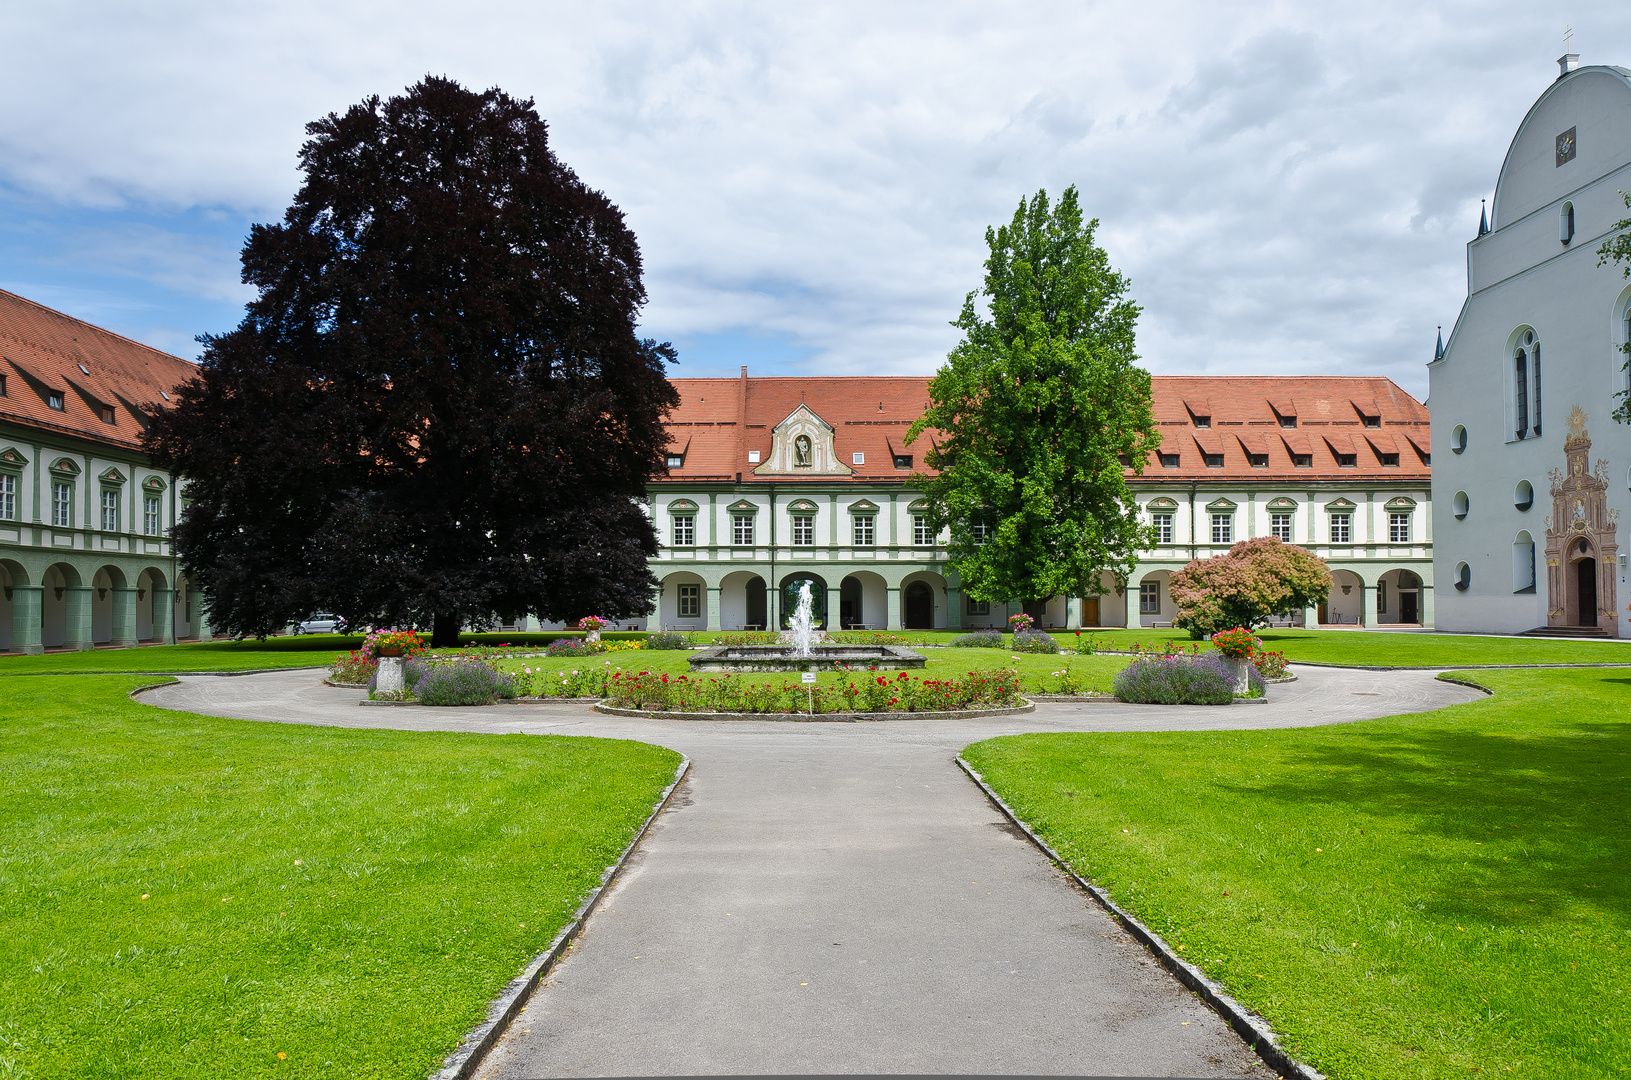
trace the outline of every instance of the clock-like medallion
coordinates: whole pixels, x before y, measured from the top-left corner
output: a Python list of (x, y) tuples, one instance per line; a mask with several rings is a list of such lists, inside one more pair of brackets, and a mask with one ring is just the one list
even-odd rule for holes
[(1560, 166), (1575, 158), (1577, 149), (1576, 127), (1571, 128), (1557, 136), (1555, 146), (1555, 167)]

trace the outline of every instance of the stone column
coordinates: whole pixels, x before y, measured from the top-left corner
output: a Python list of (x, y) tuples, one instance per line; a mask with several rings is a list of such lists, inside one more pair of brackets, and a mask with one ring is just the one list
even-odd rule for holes
[(33, 655), (43, 653), (42, 637), (43, 587), (32, 585), (14, 585), (12, 589), (12, 600), (13, 622), (11, 651)]
[(65, 646), (69, 649), (79, 651), (89, 651), (93, 649), (92, 610), (93, 589), (87, 586), (70, 586), (65, 589)]
[(722, 595), (722, 586), (716, 585), (707, 585), (705, 589), (706, 595), (705, 626), (708, 631), (718, 631), (722, 629), (721, 617)]
[(1433, 603), (1434, 591), (1432, 586), (1424, 582), (1419, 588), (1418, 595), (1419, 612), (1421, 621), (1424, 628), (1434, 628), (1434, 607)]
[(173, 632), (175, 591), (171, 589), (153, 589), (153, 636), (155, 641), (162, 644), (169, 644), (174, 642)]
[(948, 585), (946, 589), (947, 607), (947, 630), (961, 630), (961, 619), (964, 601), (960, 588)]
[(1066, 607), (1066, 622), (1065, 629), (1073, 631), (1082, 628), (1082, 603), (1081, 598), (1072, 596), (1067, 598)]
[(1319, 624), (1318, 621), (1318, 611), (1317, 607), (1306, 607), (1303, 612), (1305, 629), (1317, 629)]
[(887, 585), (887, 631), (900, 631), (902, 627), (900, 588), (898, 584)]
[(127, 587), (116, 587), (111, 589), (111, 644), (116, 647), (133, 647), (137, 645), (136, 630), (136, 589)]
[(379, 657), (376, 676), (376, 691), (383, 693), (401, 692), (405, 687), (404, 667), (405, 661), (403, 657)]
[(1363, 594), (1363, 614), (1361, 618), (1362, 624), (1368, 629), (1374, 628), (1379, 625), (1377, 608), (1377, 589), (1375, 585), (1361, 583)]

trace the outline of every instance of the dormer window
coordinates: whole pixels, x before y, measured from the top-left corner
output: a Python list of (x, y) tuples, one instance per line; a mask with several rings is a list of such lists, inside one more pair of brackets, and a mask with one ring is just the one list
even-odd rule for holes
[(6, 381), (6, 376), (4, 373), (0, 373), (0, 397), (8, 396), (7, 394)]
[(1268, 454), (1249, 454), (1249, 460), (1250, 466), (1254, 468), (1267, 468), (1269, 463)]
[(1296, 467), (1311, 468), (1313, 464), (1311, 454), (1293, 454), (1293, 465)]
[(1180, 465), (1180, 455), (1176, 453), (1161, 453), (1159, 456), (1161, 466), (1165, 468), (1178, 468)]
[(114, 408), (110, 406), (102, 406), (100, 411), (102, 421), (107, 424), (116, 424), (116, 416)]
[(913, 459), (911, 455), (907, 455), (895, 454), (893, 457), (894, 467), (898, 469), (912, 469)]
[(1381, 417), (1373, 415), (1365, 415), (1362, 420), (1365, 428), (1380, 428), (1381, 424)]
[(1337, 454), (1337, 462), (1339, 467), (1348, 468), (1356, 467), (1356, 454)]
[(1220, 468), (1224, 467), (1224, 456), (1221, 454), (1213, 454), (1209, 453), (1204, 455), (1205, 465), (1209, 468)]
[(1283, 415), (1279, 417), (1279, 424), (1282, 429), (1295, 429), (1297, 426), (1297, 418), (1294, 416), (1285, 416)]
[(58, 411), (65, 411), (64, 399), (62, 394), (57, 392), (52, 391), (47, 393), (47, 404), (50, 409)]
[(1197, 429), (1209, 429), (1211, 426), (1211, 417), (1208, 415), (1197, 415), (1193, 417), (1194, 425)]
[(684, 464), (684, 456), (681, 454), (670, 454), (666, 456), (666, 467), (669, 469), (675, 469), (682, 468)]

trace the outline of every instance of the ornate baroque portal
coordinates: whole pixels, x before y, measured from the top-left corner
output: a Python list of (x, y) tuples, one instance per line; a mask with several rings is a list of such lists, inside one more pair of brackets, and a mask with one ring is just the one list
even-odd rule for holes
[(1569, 432), (1564, 445), (1567, 464), (1566, 472), (1554, 468), (1550, 475), (1554, 511), (1546, 520), (1546, 554), (1549, 626), (1596, 626), (1612, 637), (1617, 637), (1617, 613), (1615, 565), (1617, 550), (1616, 536), (1618, 512), (1607, 507), (1608, 461), (1599, 458), (1593, 471), (1589, 466), (1590, 440), (1584, 412), (1577, 404), (1568, 416)]

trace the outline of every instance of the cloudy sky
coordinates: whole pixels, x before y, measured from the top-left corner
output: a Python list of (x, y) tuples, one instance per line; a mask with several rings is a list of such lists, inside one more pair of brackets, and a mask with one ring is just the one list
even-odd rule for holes
[(5, 6), (6, 57), (0, 79), (0, 286), (182, 355), (196, 356), (195, 334), (228, 330), (242, 313), (237, 253), (250, 222), (279, 218), (298, 181), (294, 160), (306, 121), (433, 73), (535, 99), (560, 157), (625, 210), (648, 260), (644, 333), (676, 342), (680, 374), (931, 373), (957, 336), (947, 324), (979, 278), (985, 226), (1008, 219), (1022, 195), (1075, 183), (1109, 253), (1144, 307), (1139, 351), (1155, 373), (1382, 373), (1421, 396), (1436, 325), (1452, 323), (1465, 293), (1464, 253), (1511, 136), (1529, 105), (1555, 76), (1566, 24), (1583, 62), (1631, 65), (1631, 3), (1438, 3), (831, 3), (355, 3), (75, 3)]

